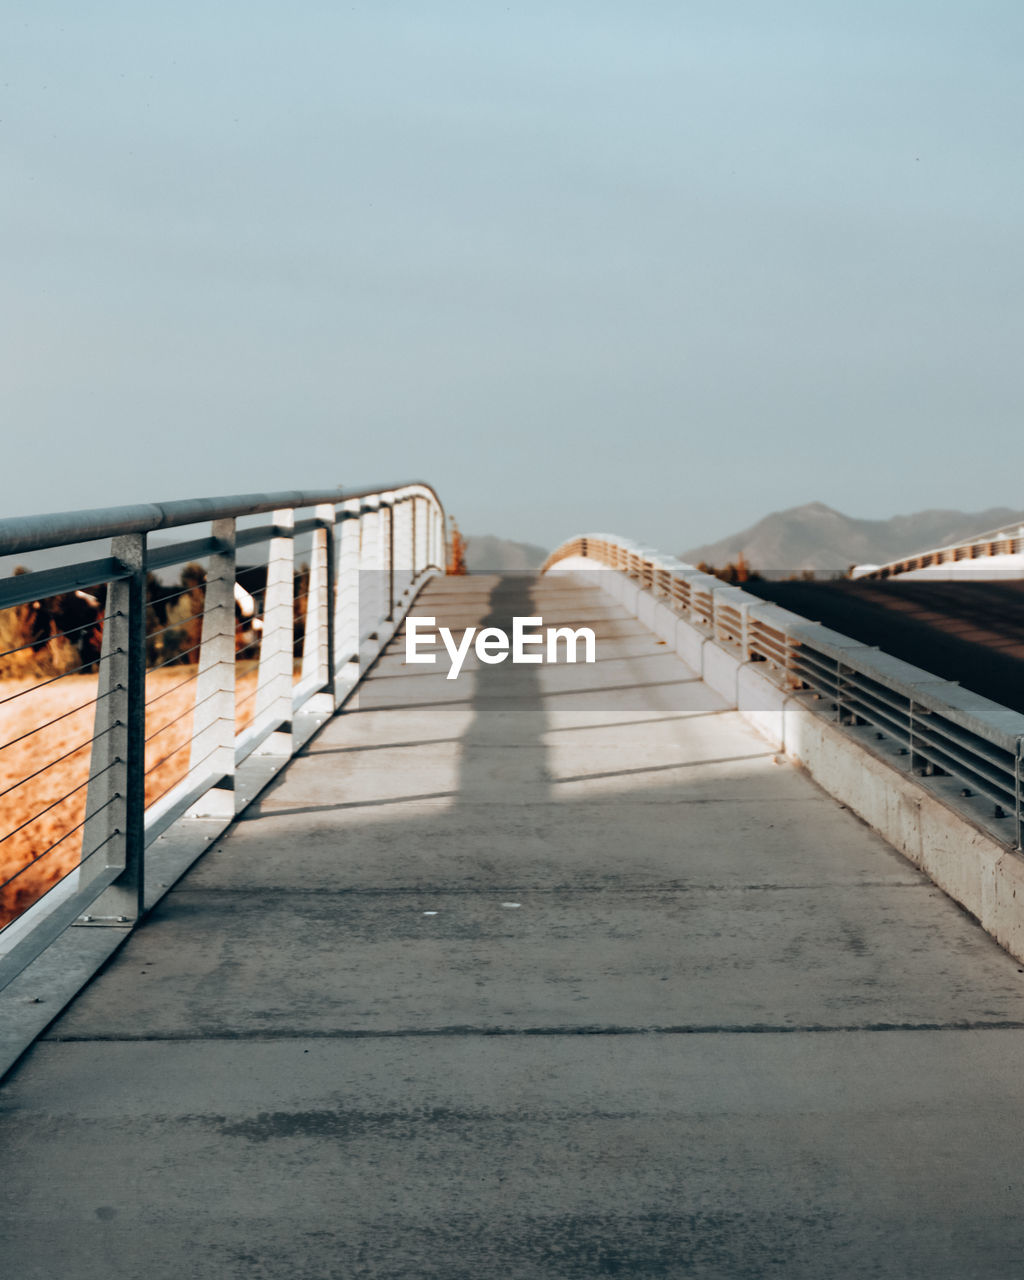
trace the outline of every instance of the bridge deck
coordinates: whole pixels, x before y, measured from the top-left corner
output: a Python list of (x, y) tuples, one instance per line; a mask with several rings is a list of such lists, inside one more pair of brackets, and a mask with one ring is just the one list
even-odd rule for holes
[(416, 608), (453, 627), (530, 613), (596, 627), (599, 661), (592, 666), (473, 668), (449, 683), (442, 667), (406, 667), (394, 642), (359, 695), (175, 889), (16, 1070), (0, 1094), (5, 1193), (4, 1268), (16, 1280), (423, 1277), (755, 1276), (1007, 1277), (1021, 1272), (1019, 1108), (1024, 1097), (1024, 977), (1011, 959), (909, 865), (762, 742), (652, 636), (595, 590), (553, 580), (478, 578), (435, 582)]

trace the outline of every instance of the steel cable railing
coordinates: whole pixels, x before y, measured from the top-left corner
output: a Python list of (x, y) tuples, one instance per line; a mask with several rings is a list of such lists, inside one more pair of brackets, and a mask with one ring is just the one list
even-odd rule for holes
[[(389, 637), (425, 578), (445, 566), (445, 516), (434, 489), (418, 482), (371, 489), (258, 494), (0, 520), (0, 556), (64, 547), (68, 566), (0, 576), (0, 797), (0, 987), (15, 976), (71, 923), (130, 926), (154, 898), (145, 870), (171, 846), (202, 848), (338, 706)], [(77, 544), (110, 538), (110, 556), (73, 561)], [(152, 535), (207, 524), (205, 536), (152, 542)], [(181, 584), (154, 575), (181, 565)], [(296, 564), (299, 547), (308, 563)]]
[(31, 640), (0, 653), (0, 660), (9, 658), (16, 654), (25, 652), (29, 650), (35, 651), (44, 645), (48, 645), (51, 641), (69, 637), (94, 628), (96, 624), (93, 620), (79, 626), (63, 630), (58, 630), (36, 639)]
[[(121, 797), (116, 793), (98, 809), (90, 813), (52, 844), (34, 856), (30, 862), (21, 867), (10, 877), (0, 882), (0, 889), (5, 888), (13, 883), (50, 853), (56, 849), (65, 841), (78, 833), (105, 808)], [(81, 855), (79, 866), (83, 864), (108, 842), (121, 832), (115, 830), (98, 846), (86, 854)], [(70, 868), (64, 872), (61, 878), (71, 874), (76, 868)]]

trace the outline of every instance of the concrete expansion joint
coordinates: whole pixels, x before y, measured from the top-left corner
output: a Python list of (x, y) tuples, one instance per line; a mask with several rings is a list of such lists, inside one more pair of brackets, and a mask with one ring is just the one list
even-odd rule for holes
[(266, 1043), (318, 1041), (484, 1038), (548, 1038), (766, 1036), (914, 1033), (963, 1033), (1024, 1031), (1024, 1020), (978, 1020), (879, 1022), (831, 1024), (773, 1024), (759, 1023), (687, 1024), (664, 1026), (595, 1025), (511, 1026), (452, 1026), (381, 1029), (358, 1028), (222, 1031), (199, 1034), (183, 1032), (79, 1035), (53, 1032), (39, 1038), (48, 1044), (225, 1043)]
[(413, 898), (428, 899), (472, 897), (496, 902), (505, 896), (517, 894), (530, 899), (584, 895), (649, 896), (653, 894), (675, 895), (705, 893), (844, 891), (851, 889), (909, 889), (936, 892), (935, 884), (923, 875), (913, 880), (870, 879), (826, 880), (787, 883), (773, 882), (713, 882), (683, 883), (668, 881), (634, 882), (629, 884), (565, 883), (545, 886), (531, 885), (468, 885), (464, 886), (417, 884), (397, 886), (303, 886), (266, 884), (259, 887), (216, 885), (208, 887), (181, 885), (175, 889), (175, 897), (245, 897), (262, 899), (269, 893), (276, 898)]

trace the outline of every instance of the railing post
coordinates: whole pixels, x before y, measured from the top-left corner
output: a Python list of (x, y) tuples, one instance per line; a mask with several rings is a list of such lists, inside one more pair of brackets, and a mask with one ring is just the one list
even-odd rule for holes
[(421, 499), (418, 495), (413, 495), (411, 502), (411, 542), (412, 546), (411, 567), (411, 579), (413, 587), (423, 566), (420, 554), (420, 536), (422, 521), (419, 515), (419, 507)]
[(335, 662), (333, 671), (336, 700), (353, 683), (358, 674), (358, 658), (360, 642), (360, 549), (361, 525), (359, 500), (349, 500), (344, 503), (340, 516), (339, 548), (337, 566), (337, 589), (335, 599), (335, 622), (334, 626)]
[(335, 626), (335, 612), (338, 588), (337, 565), (338, 548), (336, 537), (337, 508), (333, 503), (325, 506), (325, 568), (324, 633), (326, 643), (324, 655), (325, 681), (331, 696), (332, 708), (336, 706), (334, 695), (334, 672), (336, 663), (337, 637)]
[(335, 510), (333, 505), (316, 506), (315, 516), (322, 523), (313, 533), (302, 662), (302, 682), (315, 679), (321, 692), (329, 694), (330, 706), (317, 709), (334, 710), (334, 704), (332, 679), (334, 666), (333, 651), (333, 563)]
[(103, 891), (77, 923), (84, 925), (131, 925), (144, 911), (145, 811), (145, 682), (146, 543), (144, 533), (113, 537), (110, 554), (131, 572), (128, 578), (107, 584), (100, 666), (80, 871), (81, 883), (87, 884), (91, 876), (85, 864), (92, 855), (101, 858), (95, 869), (121, 867), (119, 877)]
[(259, 749), (260, 754), (291, 754), (291, 732), (294, 656), (294, 513), (291, 509), (274, 511), (275, 534), (270, 541), (267, 570), (267, 579), (261, 636), (254, 724), (275, 723), (275, 730)]
[(382, 531), (385, 544), (383, 561), (385, 565), (386, 581), (386, 596), (387, 610), (384, 621), (393, 622), (395, 607), (395, 503), (392, 496), (382, 507), (386, 514), (382, 527)]
[(404, 593), (405, 546), (405, 519), (404, 502), (399, 498), (393, 498), (390, 508), (391, 514), (390, 522), (391, 534), (390, 575), (392, 583), (391, 594), (391, 619)]
[(404, 536), (404, 546), (403, 559), (404, 565), (402, 599), (405, 600), (411, 597), (417, 575), (416, 568), (416, 522), (415, 499), (410, 495), (405, 498), (402, 505)]
[(382, 615), (382, 585), (380, 531), (381, 518), (378, 500), (373, 498), (362, 501), (361, 514), (359, 617), (359, 643), (377, 634)]
[(419, 574), (429, 566), (431, 562), (432, 529), (433, 517), (430, 500), (422, 495), (419, 499), (420, 506), (417, 523), (418, 541), (417, 574)]
[(396, 560), (398, 571), (397, 595), (399, 604), (403, 603), (411, 593), (414, 576), (414, 559), (415, 555), (414, 534), (414, 506), (412, 496), (406, 495), (396, 502), (396, 535), (397, 539)]
[(236, 574), (236, 521), (229, 518), (212, 522), (211, 535), (221, 546), (210, 556), (206, 579), (190, 759), (190, 777), (202, 770), (218, 779), (189, 812), (194, 816), (222, 816), (234, 813), (235, 733), (235, 655), (236, 649), (234, 593)]

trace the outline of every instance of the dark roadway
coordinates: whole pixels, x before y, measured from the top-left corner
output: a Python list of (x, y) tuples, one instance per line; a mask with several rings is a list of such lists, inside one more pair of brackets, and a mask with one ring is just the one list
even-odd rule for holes
[(876, 581), (802, 582), (753, 580), (743, 584), (745, 590), (866, 644), (876, 645), (893, 655), (1014, 710), (1024, 712), (1024, 582), (935, 583)]

